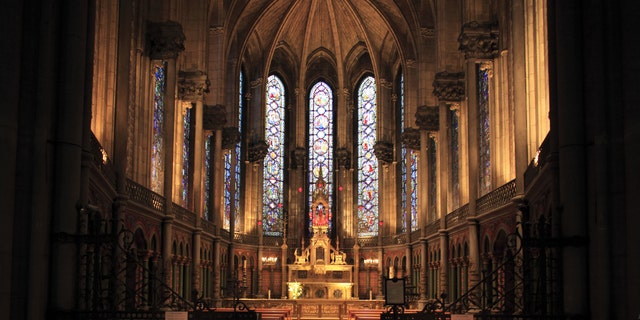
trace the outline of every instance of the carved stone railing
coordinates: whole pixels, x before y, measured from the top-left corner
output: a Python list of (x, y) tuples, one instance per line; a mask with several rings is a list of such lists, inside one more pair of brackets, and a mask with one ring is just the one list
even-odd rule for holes
[(414, 241), (420, 238), (421, 234), (421, 229), (418, 229), (411, 232), (411, 241)]
[(257, 235), (242, 234), (238, 233), (234, 233), (234, 241), (238, 243), (249, 244), (257, 244), (259, 243), (259, 239)]
[(485, 195), (478, 199), (477, 204), (476, 210), (477, 214), (484, 213), (500, 207), (511, 202), (516, 193), (516, 182), (517, 181), (513, 180), (500, 187)]
[(175, 216), (176, 219), (180, 221), (184, 221), (186, 224), (191, 225), (195, 225), (196, 218), (196, 214), (189, 210), (177, 204), (173, 203), (172, 206), (171, 211)]
[(212, 222), (207, 220), (201, 219), (201, 224), (203, 231), (211, 235), (216, 236), (217, 234), (217, 230), (216, 226)]
[(404, 233), (400, 234), (399, 234), (387, 236), (383, 238), (383, 244), (386, 245), (402, 244), (406, 244), (407, 242), (407, 235)]
[(362, 237), (358, 238), (358, 245), (361, 247), (374, 247), (378, 245), (378, 237), (374, 236), (370, 237)]
[(426, 235), (429, 236), (433, 234), (436, 234), (440, 228), (440, 221), (438, 220), (426, 226)]
[(263, 245), (268, 246), (279, 246), (283, 244), (283, 238), (279, 236), (263, 236)]
[(164, 205), (165, 201), (164, 197), (131, 180), (127, 179), (126, 191), (129, 196), (130, 201), (132, 201), (148, 208), (155, 210), (161, 214), (164, 210)]
[(446, 222), (447, 228), (453, 227), (458, 225), (459, 224), (463, 223), (468, 215), (468, 204), (466, 204), (453, 211), (446, 216)]
[(222, 228), (219, 229), (220, 233), (220, 237), (223, 239), (229, 239), (230, 234), (229, 231)]

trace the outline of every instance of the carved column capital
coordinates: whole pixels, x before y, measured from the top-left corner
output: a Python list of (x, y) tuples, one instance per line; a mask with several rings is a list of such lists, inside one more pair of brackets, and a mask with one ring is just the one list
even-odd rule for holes
[(421, 130), (434, 131), (439, 131), (439, 108), (436, 106), (421, 106), (417, 108), (416, 117), (416, 124)]
[(201, 71), (180, 71), (178, 75), (179, 78), (178, 83), (178, 95), (179, 99), (187, 101), (202, 101), (204, 97), (204, 94), (209, 92), (209, 87), (210, 83), (207, 76), (205, 72)]
[(414, 128), (405, 128), (403, 133), (401, 137), (402, 141), (406, 148), (415, 150), (419, 150), (420, 148), (420, 133), (418, 129)]
[(224, 127), (222, 133), (222, 149), (229, 150), (235, 148), (235, 147), (240, 140), (240, 133), (237, 127)]
[(220, 105), (207, 106), (205, 105), (203, 109), (203, 130), (217, 130), (222, 129), (227, 122), (226, 117), (226, 111), (224, 106)]
[(266, 142), (262, 140), (258, 141), (256, 141), (249, 144), (248, 149), (248, 160), (253, 163), (264, 160), (264, 158), (266, 155), (268, 151), (268, 146)]
[(393, 145), (391, 142), (385, 141), (377, 141), (373, 147), (374, 149), (374, 153), (378, 159), (384, 163), (392, 163), (394, 159), (393, 158)]
[(179, 53), (185, 50), (184, 44), (185, 36), (180, 23), (174, 21), (158, 22), (147, 21), (147, 27), (145, 49), (151, 59), (176, 59)]
[(492, 59), (498, 56), (498, 46), (499, 32), (496, 24), (486, 22), (482, 23), (474, 21), (463, 25), (458, 41), (460, 42), (459, 50), (464, 51), (466, 59), (474, 58), (481, 59)]
[(335, 152), (337, 164), (338, 166), (346, 169), (350, 169), (351, 161), (351, 155), (350, 151), (345, 148), (337, 148)]
[(436, 74), (433, 84), (433, 94), (441, 101), (456, 101), (458, 102), (463, 100), (465, 96), (465, 77), (464, 72), (455, 73), (451, 73), (444, 71)]

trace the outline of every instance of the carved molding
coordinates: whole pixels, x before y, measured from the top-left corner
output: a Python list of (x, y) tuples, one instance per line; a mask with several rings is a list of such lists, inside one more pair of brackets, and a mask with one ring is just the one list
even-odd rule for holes
[(222, 129), (227, 122), (226, 117), (226, 111), (223, 105), (219, 105), (207, 106), (205, 105), (203, 109), (203, 130), (217, 130)]
[(145, 49), (151, 59), (174, 59), (178, 57), (179, 53), (185, 50), (184, 44), (185, 36), (180, 23), (174, 21), (158, 22), (152, 22), (147, 22), (147, 27)]
[(418, 129), (414, 128), (405, 128), (403, 134), (402, 132), (401, 138), (402, 142), (406, 148), (415, 150), (419, 150), (420, 148), (420, 133)]
[(293, 169), (304, 168), (306, 161), (307, 156), (307, 152), (305, 148), (300, 147), (296, 147), (291, 153), (291, 165)]
[(351, 163), (351, 155), (350, 151), (345, 148), (337, 148), (335, 152), (336, 159), (338, 167), (341, 167), (346, 169), (350, 169)]
[(224, 127), (222, 133), (222, 149), (230, 150), (231, 149), (235, 148), (235, 147), (240, 140), (241, 138), (240, 133), (237, 127)]
[(435, 38), (435, 28), (420, 27), (420, 34), (422, 37), (429, 38)]
[(388, 164), (393, 162), (393, 145), (391, 142), (385, 141), (377, 141), (374, 146), (374, 153), (378, 159), (378, 160)]
[(205, 93), (209, 93), (209, 87), (210, 83), (206, 74), (202, 71), (180, 71), (178, 77), (179, 75), (178, 86), (178, 95), (179, 99), (187, 101), (202, 101)]
[(387, 80), (383, 78), (381, 78), (378, 80), (381, 87), (382, 88), (388, 89), (392, 89), (393, 85), (393, 82)]
[(445, 72), (440, 72), (435, 75), (435, 79), (433, 83), (433, 95), (441, 101), (454, 101), (458, 102), (464, 100), (465, 94), (465, 83), (464, 79), (465, 77), (464, 72), (454, 73)]
[(248, 154), (247, 154), (249, 162), (255, 163), (261, 161), (263, 161), (268, 151), (268, 146), (266, 142), (262, 140), (258, 141), (256, 141), (249, 144), (248, 149)]
[(223, 34), (224, 30), (224, 27), (222, 26), (210, 26), (209, 28), (209, 32), (213, 34)]
[(421, 106), (417, 108), (416, 117), (416, 124), (421, 130), (434, 131), (439, 131), (439, 108), (436, 106)]
[(462, 28), (461, 33), (458, 39), (459, 44), (459, 50), (464, 51), (466, 59), (474, 58), (483, 59), (492, 59), (498, 56), (499, 51), (498, 48), (499, 32), (496, 24), (486, 22), (482, 23), (475, 21), (464, 24)]
[(261, 86), (263, 82), (263, 78), (261, 77), (259, 77), (252, 81), (250, 81), (250, 88), (255, 89), (257, 87)]

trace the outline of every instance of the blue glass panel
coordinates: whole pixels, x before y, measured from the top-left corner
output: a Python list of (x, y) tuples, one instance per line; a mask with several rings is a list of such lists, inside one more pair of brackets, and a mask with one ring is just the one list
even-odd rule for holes
[(452, 195), (451, 194), (453, 210), (454, 209), (458, 208), (460, 204), (460, 190), (459, 167), (459, 118), (457, 110), (450, 110), (450, 144), (451, 166), (450, 183), (451, 185)]
[(428, 197), (429, 209), (429, 221), (435, 221), (438, 215), (437, 210), (437, 145), (436, 141), (433, 137), (429, 137), (428, 142), (428, 158), (429, 169), (428, 173), (429, 185), (429, 193)]
[(480, 194), (483, 195), (487, 193), (491, 190), (491, 167), (490, 144), (490, 140), (491, 136), (490, 131), (489, 100), (489, 70), (478, 64), (477, 70), (478, 92), (478, 108), (479, 130), (479, 162)]
[[(316, 189), (315, 182), (319, 179), (321, 174), (326, 184), (326, 189), (328, 194), (329, 204), (332, 208), (333, 174), (333, 96), (331, 88), (325, 82), (318, 82), (312, 88), (309, 95), (309, 144), (309, 191), (308, 200), (311, 207), (312, 195)], [(330, 231), (333, 222), (332, 213), (328, 212), (329, 229)], [(309, 224), (309, 229), (311, 226), (311, 218)]]
[(151, 152), (151, 188), (155, 193), (163, 193), (164, 173), (164, 146), (163, 142), (164, 120), (164, 105), (166, 82), (166, 69), (167, 65), (164, 61), (154, 65), (153, 69), (154, 89), (153, 124)]
[(186, 108), (183, 118), (183, 135), (182, 158), (181, 187), (180, 193), (182, 202), (184, 207), (188, 207), (189, 195), (189, 171), (190, 167), (191, 131), (192, 108)]
[(205, 158), (204, 167), (205, 171), (204, 176), (204, 197), (203, 212), (203, 216), (205, 220), (211, 220), (211, 216), (209, 211), (210, 187), (210, 178), (211, 156), (211, 133), (207, 133), (205, 136)]
[(358, 233), (362, 236), (372, 236), (378, 234), (378, 162), (373, 150), (376, 140), (376, 92), (375, 81), (373, 77), (366, 77), (360, 86), (358, 92), (357, 155), (358, 164), (357, 187), (358, 193), (357, 197), (358, 211)]
[(284, 85), (278, 77), (272, 75), (268, 79), (266, 89), (266, 103), (265, 138), (268, 145), (267, 155), (264, 160), (263, 183), (263, 218), (262, 218), (264, 234), (269, 235), (281, 235), (283, 231), (284, 171), (282, 165), (284, 158), (284, 147), (285, 133), (284, 120), (285, 100)]

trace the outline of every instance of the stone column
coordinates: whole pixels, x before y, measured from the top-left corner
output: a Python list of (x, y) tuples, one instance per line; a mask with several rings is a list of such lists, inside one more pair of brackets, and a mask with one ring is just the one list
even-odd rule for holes
[[(214, 239), (213, 246), (213, 299), (220, 299), (221, 279), (221, 269), (223, 270), (221, 263), (222, 263), (220, 258), (221, 252), (220, 239)], [(231, 261), (231, 256), (227, 258)]]
[(192, 288), (203, 294), (201, 285), (202, 269), (199, 264), (202, 258), (200, 255), (201, 239), (201, 222), (203, 203), (203, 187), (202, 183), (203, 161), (204, 140), (203, 123), (203, 104), (204, 94), (209, 91), (209, 82), (205, 73), (201, 71), (189, 72), (180, 71), (179, 75), (178, 88), (178, 96), (180, 100), (190, 102), (195, 104), (194, 109), (195, 126), (194, 131), (194, 141), (192, 153), (193, 160), (192, 179), (192, 186), (190, 192), (190, 199), (189, 203), (192, 203), (192, 208), (196, 216), (195, 228), (193, 234), (193, 271)]
[(557, 132), (556, 142), (551, 139), (552, 152), (558, 151), (558, 188), (555, 192), (554, 207), (555, 215), (559, 218), (560, 234), (563, 238), (565, 245), (561, 250), (561, 259), (563, 287), (563, 312), (569, 317), (585, 317), (589, 316), (588, 279), (587, 225), (588, 221), (586, 204), (592, 200), (587, 199), (587, 174), (585, 129), (585, 107), (583, 82), (578, 79), (584, 79), (583, 38), (582, 1), (549, 1), (549, 38), (550, 66), (549, 70), (552, 86), (550, 86), (550, 104), (551, 132)]
[[(82, 222), (88, 200), (88, 143), (90, 136), (91, 98), (91, 85), (94, 17), (95, 8), (88, 3), (76, 4), (59, 4), (57, 13), (51, 13), (43, 7), (38, 13), (43, 15), (42, 21), (57, 21), (46, 27), (39, 21), (15, 19), (27, 24), (34, 23), (31, 27), (42, 29), (46, 33), (16, 32), (22, 36), (46, 36), (59, 41), (39, 39), (40, 44), (29, 46), (30, 41), (25, 41), (28, 48), (38, 51), (38, 59), (26, 62), (28, 72), (21, 68), (26, 78), (19, 87), (21, 94), (20, 105), (35, 111), (41, 111), (55, 117), (55, 122), (49, 123), (45, 116), (18, 114), (18, 120), (27, 119), (34, 122), (18, 123), (17, 151), (22, 151), (20, 144), (24, 140), (49, 151), (45, 154), (35, 150), (26, 151), (32, 172), (23, 172), (20, 165), (16, 165), (16, 207), (16, 212), (31, 218), (26, 221), (17, 214), (14, 218), (14, 227), (21, 224), (23, 237), (14, 229), (13, 245), (20, 249), (8, 257), (10, 262), (25, 262), (25, 270), (2, 270), (11, 273), (14, 281), (21, 276), (30, 281), (21, 283), (20, 287), (8, 285), (16, 291), (1, 296), (11, 296), (13, 316), (20, 315), (45, 318), (47, 302), (51, 311), (68, 311), (76, 309), (78, 304), (79, 264), (77, 232), (86, 232), (86, 226)], [(37, 95), (40, 99), (29, 101), (25, 93)], [(34, 84), (49, 90), (29, 91)], [(46, 61), (55, 62), (57, 68), (45, 67)], [(32, 72), (39, 73), (38, 79), (29, 79)], [(38, 156), (52, 158), (46, 162), (39, 161)], [(28, 125), (32, 130), (20, 128), (21, 123)], [(35, 301), (36, 306), (22, 301)], [(13, 215), (13, 212), (3, 212), (3, 215)], [(39, 130), (39, 125), (50, 130)], [(46, 142), (40, 137), (50, 137)], [(50, 285), (48, 294), (46, 284)], [(40, 176), (49, 178), (41, 180)]]
[(213, 137), (214, 141), (213, 146), (210, 150), (210, 172), (211, 176), (210, 180), (211, 186), (209, 189), (211, 206), (209, 207), (210, 215), (215, 226), (218, 228), (222, 228), (222, 218), (224, 214), (222, 210), (222, 189), (224, 185), (223, 176), (223, 166), (224, 160), (222, 154), (223, 128), (227, 121), (225, 108), (221, 105), (216, 105), (212, 106), (204, 106), (203, 111), (203, 130), (209, 130), (213, 131)]
[(173, 185), (173, 167), (175, 110), (177, 79), (176, 60), (180, 52), (184, 50), (183, 43), (185, 39), (181, 25), (174, 21), (167, 21), (165, 22), (148, 22), (147, 26), (146, 43), (146, 50), (151, 60), (159, 60), (166, 61), (166, 84), (165, 91), (163, 141), (164, 151), (164, 173), (163, 194), (165, 199), (164, 208), (164, 216), (162, 228), (162, 243), (163, 268), (165, 284), (171, 283), (171, 249), (173, 220), (174, 216), (172, 209), (173, 203), (172, 199)]
[[(473, 21), (463, 25), (462, 31), (459, 37), (460, 50), (464, 52), (466, 61), (466, 81), (468, 108), (468, 156), (469, 178), (468, 192), (469, 196), (468, 214), (469, 230), (469, 287), (475, 286), (480, 279), (480, 263), (478, 225), (476, 218), (476, 205), (477, 199), (480, 195), (478, 189), (480, 176), (479, 167), (479, 145), (478, 141), (479, 133), (478, 114), (478, 94), (476, 65), (481, 62), (487, 68), (492, 68), (492, 60), (498, 56), (498, 31), (496, 26), (490, 23)], [(498, 120), (496, 116), (492, 121)], [(491, 143), (496, 142), (493, 138)]]
[(433, 164), (429, 163), (428, 150), (428, 144), (429, 134), (439, 131), (439, 110), (437, 106), (421, 106), (417, 108), (416, 117), (416, 124), (420, 129), (422, 134), (421, 137), (421, 149), (420, 156), (422, 160), (421, 165), (419, 169), (422, 173), (425, 183), (422, 184), (420, 199), (427, 203), (422, 204), (426, 209), (426, 213), (424, 217), (428, 224), (435, 222), (429, 219), (430, 216), (437, 217), (437, 212), (429, 212), (430, 209), (428, 200), (430, 196), (428, 192), (430, 190), (429, 186), (432, 182), (429, 177), (429, 167)]
[(420, 300), (424, 302), (428, 299), (427, 293), (428, 293), (429, 278), (428, 273), (429, 268), (428, 263), (428, 243), (425, 238), (420, 241), (421, 245), (420, 251), (421, 251), (420, 258), (421, 256), (420, 267), (420, 281), (419, 285), (420, 291)]

